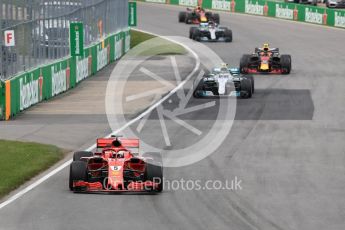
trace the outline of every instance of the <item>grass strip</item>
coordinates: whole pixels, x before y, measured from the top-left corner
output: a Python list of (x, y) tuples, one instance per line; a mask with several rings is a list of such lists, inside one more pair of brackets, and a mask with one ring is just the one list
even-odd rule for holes
[(0, 140), (0, 198), (1, 198), (27, 181), (41, 172), (47, 169), (60, 160), (64, 157), (65, 153), (63, 150), (55, 146), (35, 143), (29, 142), (9, 141), (5, 140)]

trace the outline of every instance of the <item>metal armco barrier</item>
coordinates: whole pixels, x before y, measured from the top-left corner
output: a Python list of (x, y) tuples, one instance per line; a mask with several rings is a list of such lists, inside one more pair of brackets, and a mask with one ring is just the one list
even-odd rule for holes
[(279, 2), (275, 1), (257, 0), (143, 0), (147, 2), (167, 4), (186, 6), (193, 6), (202, 5), (202, 7), (206, 9), (221, 10), (225, 11), (243, 13), (262, 16), (272, 17), (303, 22), (332, 26), (333, 27), (345, 28), (345, 11), (325, 8), (314, 6), (299, 4)]
[(0, 88), (0, 116), (7, 120), (33, 105), (45, 100), (49, 99), (74, 87), (82, 80), (96, 73), (111, 62), (116, 60), (123, 56), (130, 48), (130, 30), (128, 29), (109, 36), (102, 41), (85, 49), (83, 57), (72, 57), (64, 59), (55, 63), (40, 67), (5, 81), (1, 81)]

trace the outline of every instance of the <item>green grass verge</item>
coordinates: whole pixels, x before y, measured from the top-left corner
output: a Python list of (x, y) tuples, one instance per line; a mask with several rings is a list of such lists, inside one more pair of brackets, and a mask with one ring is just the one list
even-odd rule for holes
[[(157, 37), (153, 35), (142, 32), (137, 31), (132, 29), (130, 32), (131, 34), (131, 48), (132, 48), (143, 42), (147, 41), (151, 39), (155, 39), (154, 42), (154, 47), (146, 50), (142, 52), (140, 52), (140, 55), (144, 56), (159, 55), (180, 55), (187, 54), (187, 53), (186, 49), (182, 46), (162, 38)], [(152, 45), (151, 43), (150, 46)]]
[(55, 163), (64, 157), (65, 152), (57, 147), (50, 145), (46, 145), (35, 143), (26, 142), (10, 141), (0, 140), (0, 198), (7, 194), (11, 191), (17, 188), (22, 184), (39, 173), (47, 169)]
[(131, 31), (130, 29), (131, 41), (131, 48), (132, 48), (145, 41), (150, 39), (155, 38), (155, 36), (150, 34), (145, 33), (137, 31), (132, 29)]

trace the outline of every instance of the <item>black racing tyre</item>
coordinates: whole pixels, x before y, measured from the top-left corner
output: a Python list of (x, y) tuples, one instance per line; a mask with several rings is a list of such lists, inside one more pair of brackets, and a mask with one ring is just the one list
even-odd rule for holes
[(281, 55), (280, 60), (281, 67), (282, 69), (282, 73), (285, 74), (289, 74), (291, 71), (291, 56), (289, 55)]
[(251, 81), (252, 88), (252, 92), (254, 95), (255, 89), (255, 81), (253, 76), (251, 75), (246, 75), (245, 77)]
[(196, 89), (193, 93), (193, 97), (196, 98), (201, 98), (202, 96), (202, 90)]
[(212, 92), (214, 96), (219, 96), (219, 93), (218, 88), (214, 88), (213, 87)]
[(232, 42), (233, 37), (232, 36), (232, 31), (228, 29), (227, 28), (224, 32), (225, 40), (225, 42)]
[(189, 38), (192, 39), (193, 39), (193, 37), (194, 31), (198, 28), (196, 27), (191, 27), (189, 33)]
[(252, 83), (250, 79), (248, 79), (244, 78), (241, 82), (241, 91), (246, 91), (246, 95), (241, 98), (251, 98), (253, 93), (252, 90)]
[(73, 161), (70, 166), (69, 185), (70, 190), (73, 190), (73, 181), (86, 181), (88, 180), (87, 167), (87, 163), (83, 161)]
[(213, 14), (213, 19), (215, 23), (220, 24), (220, 15), (218, 13), (214, 13), (216, 14)]
[(193, 39), (196, 41), (200, 42), (201, 40), (200, 36), (200, 32), (199, 29), (195, 29), (193, 35)]
[(202, 79), (201, 78), (197, 84), (195, 83), (193, 84), (193, 88), (195, 89), (193, 93), (193, 97), (196, 98), (202, 98), (203, 96), (203, 88), (204, 84)]
[(187, 12), (179, 12), (178, 18), (178, 22), (181, 22), (179, 23), (184, 22), (186, 21)]
[(81, 159), (83, 157), (92, 157), (93, 155), (93, 153), (89, 151), (78, 151), (74, 153), (73, 157), (73, 161), (86, 161)]
[(192, 23), (193, 15), (192, 13), (188, 13), (186, 14), (185, 23), (187, 24), (191, 24)]
[(248, 73), (247, 72), (246, 67), (247, 69), (249, 64), (250, 58), (251, 55), (245, 54), (245, 56), (244, 54), (240, 60), (240, 72), (244, 74)]
[(156, 165), (149, 163), (146, 164), (145, 177), (146, 181), (150, 181), (158, 183), (158, 188), (154, 191), (158, 192), (161, 192), (163, 189), (163, 167), (159, 165)]

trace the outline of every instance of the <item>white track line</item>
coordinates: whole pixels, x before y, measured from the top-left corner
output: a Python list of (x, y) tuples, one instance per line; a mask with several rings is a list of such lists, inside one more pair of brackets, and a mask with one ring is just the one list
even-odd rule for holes
[[(191, 73), (187, 77), (184, 81), (179, 84), (168, 94), (160, 100), (154, 104), (141, 114), (137, 117), (127, 123), (122, 127), (106, 136), (106, 138), (121, 132), (131, 125), (139, 120), (144, 117), (160, 105), (173, 94), (183, 87), (184, 85), (189, 79), (198, 69), (200, 65), (200, 60), (197, 54), (191, 49), (185, 45), (179, 42), (173, 40), (169, 38), (145, 31), (141, 30), (136, 30), (138, 31), (154, 35), (154, 36), (162, 38), (183, 46), (188, 51), (193, 54), (194, 58), (196, 59), (196, 63), (195, 67)], [(71, 164), (72, 158), (61, 165), (44, 176), (18, 192), (0, 204), (0, 210), (13, 202), (38, 186)], [(95, 144), (86, 149), (86, 151), (91, 151), (96, 148), (96, 144)], [(137, 29), (132, 29), (135, 30)]]

